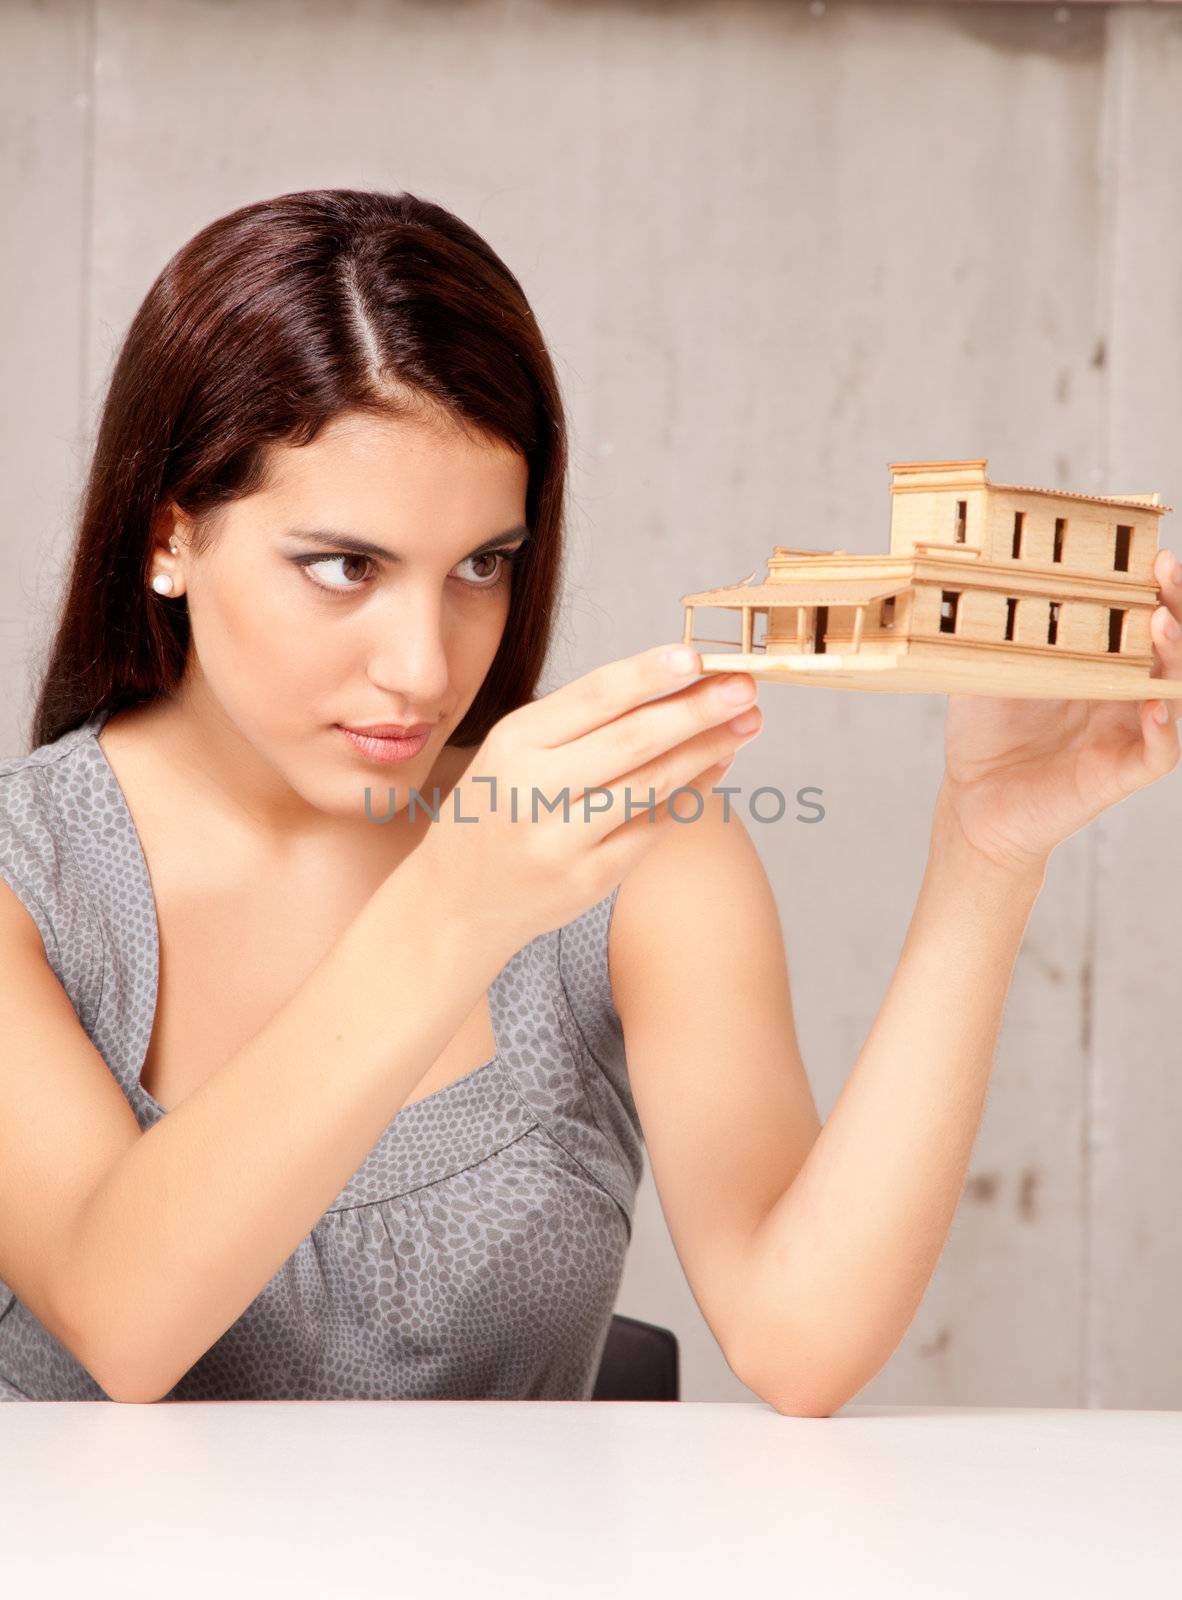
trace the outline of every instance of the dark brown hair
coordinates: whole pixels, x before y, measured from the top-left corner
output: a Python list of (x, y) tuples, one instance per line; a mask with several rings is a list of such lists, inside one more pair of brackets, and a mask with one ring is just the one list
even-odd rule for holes
[(138, 309), (119, 352), (101, 413), (66, 589), (35, 707), (31, 744), (49, 743), (97, 713), (148, 701), (180, 683), (189, 641), (187, 602), (156, 596), (148, 583), (156, 519), (173, 503), (196, 520), (194, 548), (204, 548), (215, 509), (262, 487), (270, 442), (305, 444), (342, 411), (445, 413), (468, 431), (518, 449), (529, 463), (526, 520), (532, 534), (515, 564), (507, 626), (491, 669), (450, 743), (477, 745), (500, 716), (531, 698), (547, 652), (561, 561), (567, 456), (566, 427), (556, 377), (539, 327), (516, 277), (478, 234), (443, 207), (410, 194), (331, 189), (290, 193), (242, 207), (202, 228), (163, 268)]

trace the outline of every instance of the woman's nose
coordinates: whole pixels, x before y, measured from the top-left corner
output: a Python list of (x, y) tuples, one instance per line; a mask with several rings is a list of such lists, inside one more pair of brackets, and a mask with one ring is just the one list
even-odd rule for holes
[(439, 616), (428, 614), (431, 608), (422, 606), (414, 616), (405, 611), (373, 641), (369, 654), (367, 673), (371, 682), (384, 693), (404, 697), (409, 709), (432, 714), (442, 703), (448, 684), (447, 654)]

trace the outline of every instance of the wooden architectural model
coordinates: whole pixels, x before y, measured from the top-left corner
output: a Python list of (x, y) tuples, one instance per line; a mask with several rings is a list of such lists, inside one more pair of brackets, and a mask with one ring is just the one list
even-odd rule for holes
[[(1168, 510), (1158, 494), (1107, 496), (989, 483), (984, 460), (895, 463), (890, 466), (892, 505), (889, 554), (867, 555), (776, 546), (763, 579), (681, 596), (685, 611), (684, 641), (692, 645), (738, 643), (738, 650), (701, 654), (704, 672), (745, 670), (768, 680), (876, 690), (1091, 699), (1146, 699), (1182, 695), (1182, 681), (1150, 677), (1153, 661), (1149, 618), (1161, 599), (1153, 573), (1160, 518)], [(696, 639), (692, 626), (696, 607), (728, 608), (741, 613), (741, 640)], [(755, 638), (755, 621), (763, 616), (764, 632)]]

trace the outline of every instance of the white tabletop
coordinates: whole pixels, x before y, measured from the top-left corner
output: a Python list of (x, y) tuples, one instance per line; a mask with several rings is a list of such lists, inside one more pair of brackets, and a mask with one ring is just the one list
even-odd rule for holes
[(1161, 1596), (1182, 1594), (1182, 1413), (850, 1407), (831, 1419), (786, 1418), (764, 1404), (438, 1401), (130, 1404), (29, 1402), (0, 1406), (0, 1581), (12, 1597), (304, 1596), (527, 1597), (865, 1596), (869, 1597)]

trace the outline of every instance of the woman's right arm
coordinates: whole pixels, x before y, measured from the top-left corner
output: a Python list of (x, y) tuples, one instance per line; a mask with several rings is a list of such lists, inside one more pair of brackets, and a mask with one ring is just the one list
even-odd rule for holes
[(434, 910), (429, 868), (417, 849), (385, 881), (290, 1000), (242, 1047), (167, 1115), (142, 1134), (121, 1091), (85, 1034), (46, 959), (37, 929), (9, 890), (0, 923), (0, 1035), (5, 1039), (0, 1095), (0, 1277), (115, 1400), (149, 1401), (162, 1397), (239, 1317), (335, 1199), (511, 953)]
[[(744, 738), (725, 725), (736, 711), (713, 678), (691, 684), (668, 669), (659, 649), (613, 662), (500, 719), (473, 761), (474, 777), (496, 774), (500, 793), (494, 808), (490, 785), (465, 794), (461, 810), (484, 827), (433, 822), (422, 842), (381, 885), (288, 1002), (188, 1097), (144, 1133), (49, 967), (35, 924), (5, 883), (0, 888), (0, 1277), (115, 1400), (149, 1401), (162, 1397), (239, 1317), (324, 1214), (508, 959), (534, 935), (562, 924), (603, 897), (670, 824), (666, 798), (677, 786), (713, 779)], [(561, 812), (530, 820), (529, 790), (536, 783), (550, 799), (568, 789), (574, 801), (593, 786), (614, 796), (615, 808), (566, 821)], [(651, 784), (657, 805), (620, 822), (624, 788), (648, 797)], [(514, 820), (504, 790), (522, 791), (521, 822)]]

